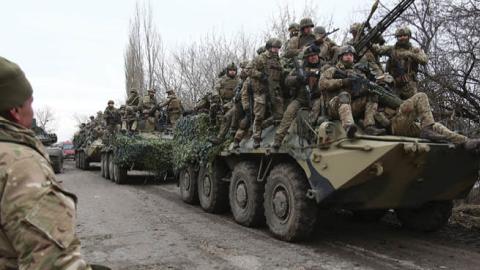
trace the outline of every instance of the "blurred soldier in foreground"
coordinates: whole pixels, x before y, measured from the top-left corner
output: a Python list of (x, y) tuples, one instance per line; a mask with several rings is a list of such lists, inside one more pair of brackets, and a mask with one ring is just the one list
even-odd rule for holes
[(76, 202), (76, 196), (64, 190), (61, 184), (57, 182), (49, 161), (49, 157), (41, 143), (30, 129), (33, 117), (32, 101), (32, 89), (22, 70), (14, 63), (0, 57), (0, 153), (0, 194), (1, 198), (0, 205), (1, 212), (0, 221), (0, 269), (92, 269), (83, 258), (80, 252), (80, 240), (75, 236)]
[(371, 50), (381, 55), (388, 55), (389, 57), (386, 69), (394, 78), (394, 88), (397, 94), (403, 99), (407, 99), (413, 96), (417, 91), (417, 78), (418, 66), (427, 64), (428, 58), (424, 51), (421, 48), (415, 47), (410, 43), (411, 31), (407, 26), (396, 30), (395, 34), (397, 41), (394, 46), (373, 46)]

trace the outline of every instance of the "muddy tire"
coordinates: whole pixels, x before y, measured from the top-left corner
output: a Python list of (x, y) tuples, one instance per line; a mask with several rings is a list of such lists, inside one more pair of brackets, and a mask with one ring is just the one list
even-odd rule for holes
[(265, 222), (263, 203), (264, 184), (257, 181), (257, 177), (258, 167), (252, 162), (241, 162), (235, 166), (230, 183), (229, 192), (229, 199), (231, 211), (236, 222), (242, 225), (249, 227), (257, 226)]
[(431, 232), (436, 231), (444, 226), (448, 221), (452, 213), (453, 204), (452, 201), (436, 201), (434, 202), (429, 202), (419, 207), (415, 208), (411, 208), (399, 209), (395, 210), (397, 216), (403, 226), (411, 230), (418, 231), (427, 232)]
[(75, 161), (75, 167), (78, 168), (79, 168), (79, 152), (76, 152), (74, 157)]
[(306, 195), (309, 188), (308, 182), (302, 171), (292, 164), (284, 163), (275, 166), (271, 171), (267, 179), (264, 196), (264, 203), (266, 222), (271, 232), (275, 237), (285, 241), (293, 242), (304, 239), (311, 234), (317, 219), (317, 205), (313, 199), (309, 199)]
[(189, 204), (194, 204), (198, 203), (198, 192), (197, 183), (198, 173), (193, 166), (188, 166), (180, 171), (179, 178), (179, 182), (180, 194), (183, 201)]
[(105, 179), (109, 180), (110, 179), (109, 164), (110, 155), (109, 153), (105, 153), (104, 156), (105, 161), (103, 162), (105, 162), (104, 166), (105, 172)]
[(204, 211), (210, 213), (222, 213), (228, 210), (228, 183), (221, 181), (221, 173), (209, 167), (201, 167), (197, 180), (198, 194), (200, 204)]
[(102, 153), (101, 156), (101, 167), (100, 165), (101, 169), (101, 177), (104, 178), (106, 177), (105, 170), (105, 158), (106, 154), (104, 153)]
[(113, 154), (109, 154), (108, 163), (107, 162), (108, 166), (108, 170), (109, 178), (111, 181), (115, 181), (115, 175), (113, 158)]
[(79, 168), (82, 170), (84, 170), (84, 152), (79, 152)]
[(128, 180), (128, 171), (127, 169), (116, 164), (114, 164), (114, 179), (115, 183), (120, 185), (125, 184)]

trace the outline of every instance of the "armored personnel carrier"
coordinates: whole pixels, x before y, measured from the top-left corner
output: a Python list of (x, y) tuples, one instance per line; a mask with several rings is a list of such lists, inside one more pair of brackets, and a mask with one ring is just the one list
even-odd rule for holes
[(37, 119), (33, 119), (32, 125), (32, 129), (37, 137), (42, 143), (45, 147), (49, 156), (51, 164), (55, 173), (61, 173), (63, 169), (63, 152), (61, 148), (53, 145), (57, 142), (57, 135), (54, 133), (47, 133), (44, 129), (37, 125), (36, 120)]
[(75, 149), (75, 155), (76, 167), (87, 171), (90, 167), (90, 163), (95, 162), (101, 162), (101, 151), (103, 147), (103, 143), (101, 138), (98, 138), (93, 141), (87, 141), (84, 145), (80, 147)]
[(102, 177), (109, 179), (118, 184), (125, 184), (128, 180), (128, 171), (136, 170), (137, 171), (146, 171), (154, 173), (158, 177), (165, 178), (172, 174), (172, 163), (170, 157), (173, 150), (172, 146), (170, 142), (172, 135), (161, 132), (140, 132), (132, 134), (116, 134), (109, 144), (107, 144), (102, 148), (101, 155), (101, 173)]
[(271, 147), (275, 131), (274, 126), (264, 129), (261, 147), (253, 149), (253, 139), (244, 139), (236, 150), (228, 141), (220, 151), (213, 150), (207, 160), (191, 160), (183, 165), (179, 173), (179, 183), (181, 198), (188, 203), (199, 203), (207, 213), (220, 213), (230, 209), (236, 222), (244, 226), (252, 227), (262, 225), (265, 221), (274, 237), (287, 241), (296, 241), (308, 237), (317, 222), (318, 209), (338, 208), (352, 211), (358, 215), (380, 218), (387, 211), (393, 209), (403, 226), (410, 229), (428, 232), (437, 230), (447, 223), (452, 211), (452, 200), (465, 197), (478, 178), (479, 163), (477, 158), (460, 147), (445, 143), (433, 143), (427, 140), (409, 137), (356, 135), (352, 140), (348, 138), (338, 122), (324, 122), (318, 127), (311, 127), (308, 123), (308, 112), (300, 111), (281, 148), (275, 151)]

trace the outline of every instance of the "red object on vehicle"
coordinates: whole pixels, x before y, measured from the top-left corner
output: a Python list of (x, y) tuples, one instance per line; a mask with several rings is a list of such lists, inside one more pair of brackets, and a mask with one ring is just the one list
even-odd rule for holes
[(75, 154), (75, 152), (73, 144), (69, 141), (66, 141), (62, 143), (62, 147), (63, 155), (65, 159), (69, 158), (73, 159)]

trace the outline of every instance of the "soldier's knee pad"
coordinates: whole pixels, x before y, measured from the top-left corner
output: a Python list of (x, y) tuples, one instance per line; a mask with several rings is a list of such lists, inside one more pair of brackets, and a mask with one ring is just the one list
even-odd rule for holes
[(351, 97), (349, 93), (347, 92), (341, 92), (338, 96), (338, 100), (339, 104), (350, 104), (351, 102)]

